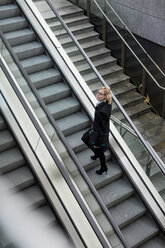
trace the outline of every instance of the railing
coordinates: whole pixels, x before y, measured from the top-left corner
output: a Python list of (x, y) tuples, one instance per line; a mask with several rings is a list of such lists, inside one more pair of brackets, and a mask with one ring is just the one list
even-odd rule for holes
[[(97, 77), (100, 81), (100, 85), (103, 84), (105, 84), (103, 80), (99, 74), (98, 73), (94, 66), (93, 66), (89, 60), (89, 59), (87, 60), (89, 65), (91, 66), (93, 73), (94, 74), (96, 75), (96, 79)], [(127, 121), (128, 119), (128, 124), (129, 122), (130, 121), (131, 123), (130, 119), (129, 118), (121, 107), (117, 100), (114, 96), (113, 99), (114, 97), (114, 101), (117, 107), (118, 108), (120, 109), (121, 108), (121, 113), (128, 118)], [(51, 138), (51, 139), (54, 143), (55, 141), (57, 142), (56, 138), (57, 140), (57, 136), (59, 136), (55, 133), (57, 132), (53, 133), (53, 134)], [(130, 124), (127, 126), (131, 128), (133, 127)], [(152, 152), (152, 155), (156, 161), (156, 155), (155, 158)], [(49, 118), (50, 123), (51, 123), (52, 125), (53, 121), (52, 119), (51, 122)], [(146, 146), (147, 148), (147, 145), (144, 140), (145, 147)], [(67, 152), (65, 150), (65, 154), (67, 154), (68, 150)], [(81, 168), (81, 164), (80, 166), (79, 170)], [(139, 132), (136, 129), (137, 133)], [(60, 150), (59, 153), (61, 152)], [(161, 164), (160, 161), (159, 163)], [(68, 147), (66, 148), (68, 149)], [(163, 168), (162, 169), (163, 171)]]
[(85, 0), (81, 1), (69, 0), (71, 2), (85, 9), (90, 20), (95, 26), (96, 30), (101, 34), (102, 38), (105, 42), (107, 47), (111, 50), (113, 55), (117, 58), (122, 67), (124, 68), (126, 73), (130, 76), (133, 83), (137, 86), (140, 91), (142, 95), (146, 97), (148, 102), (159, 115), (165, 118), (165, 87), (163, 86), (165, 81), (165, 75), (163, 72), (145, 50), (134, 35), (131, 32), (114, 10), (110, 4), (107, 0)]
[[(150, 160), (152, 160), (152, 163), (157, 164), (161, 173), (165, 174), (165, 170), (164, 163), (158, 159), (156, 153), (148, 145), (131, 120), (119, 102), (112, 92), (114, 109), (116, 107), (118, 111), (117, 116), (121, 115), (120, 116), (120, 119), (123, 119), (120, 122), (116, 116), (112, 116), (111, 118), (115, 125), (123, 136), (127, 144), (131, 149), (133, 145), (135, 147), (140, 147), (140, 154), (137, 154), (139, 153), (133, 151), (134, 154), (137, 159), (145, 170), (147, 170), (147, 165)], [(49, 13), (47, 18), (45, 18), (45, 19), (49, 25), (52, 29), (52, 30), (57, 36), (58, 40), (62, 45), (64, 49), (67, 53), (67, 48), (63, 42), (63, 35), (64, 35), (68, 42), (72, 42), (73, 47), (71, 48), (75, 50), (76, 56), (80, 55), (82, 60), (84, 58), (83, 62), (83, 66), (89, 67), (91, 74), (92, 72), (93, 80), (98, 83), (98, 87), (102, 85), (106, 85), (105, 81), (104, 80), (86, 54), (76, 39), (63, 20), (57, 11), (54, 6), (49, 0), (48, 0), (43, 1), (47, 4), (46, 9)], [(147, 157), (149, 157), (148, 161), (144, 165), (144, 161), (140, 162), (138, 157), (141, 157), (141, 153), (147, 154)], [(51, 23), (48, 18), (53, 18), (54, 15), (53, 23), (55, 21), (54, 20), (58, 21), (57, 27), (51, 27)], [(133, 136), (134, 144), (130, 143), (129, 144), (130, 136), (134, 135)], [(75, 65), (79, 71), (79, 65), (75, 64)], [(44, 18), (44, 12), (41, 11), (41, 13)], [(82, 73), (82, 76), (85, 80), (85, 77)], [(124, 136), (122, 132), (122, 131), (124, 128)], [(89, 86), (90, 88), (90, 84), (88, 84)], [(129, 136), (129, 138), (127, 137), (125, 136)], [(56, 29), (56, 31), (53, 30)], [(80, 73), (81, 75), (81, 70)]]
[[(119, 244), (120, 243), (121, 247), (129, 248), (130, 247), (127, 242), (120, 229), (119, 228), (97, 192), (95, 188), (87, 176), (85, 172), (77, 158), (68, 144), (64, 136), (53, 118), (48, 111), (43, 101), (39, 95), (36, 89), (33, 85), (27, 74), (21, 65), (18, 59), (13, 52), (9, 44), (0, 30), (0, 38), (1, 36), (0, 45), (0, 52), (4, 58), (9, 67), (9, 68), (17, 80), (19, 86), (26, 96), (30, 92), (34, 98), (38, 107), (34, 109), (36, 115), (40, 120), (40, 117), (37, 110), (39, 109), (43, 112), (46, 125), (42, 124), (44, 128), (46, 133), (50, 139), (50, 143), (46, 143), (50, 150), (50, 153), (54, 156), (52, 149), (50, 145), (54, 146), (60, 156), (60, 162), (62, 159), (62, 163), (57, 163), (62, 174), (67, 181), (69, 177), (68, 183), (73, 193), (76, 197), (79, 203), (86, 215), (97, 235), (104, 247), (108, 247), (107, 242), (102, 235), (99, 230), (97, 225), (89, 214), (80, 196), (76, 193), (76, 189), (72, 183), (70, 179), (69, 175), (76, 174), (80, 182), (84, 182), (86, 192), (92, 197), (92, 203), (86, 199), (88, 205), (91, 210), (94, 204), (98, 205), (98, 212), (103, 215), (105, 219), (107, 219), (109, 227), (109, 230), (111, 230), (111, 235), (114, 235)], [(33, 109), (33, 103), (29, 101), (32, 106)], [(59, 158), (57, 157), (57, 161), (59, 162)], [(15, 85), (15, 90), (17, 90)]]

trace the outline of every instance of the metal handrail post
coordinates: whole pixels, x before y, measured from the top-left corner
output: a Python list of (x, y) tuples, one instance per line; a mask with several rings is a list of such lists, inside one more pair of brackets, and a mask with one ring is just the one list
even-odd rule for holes
[(91, 1), (89, 0), (87, 0), (87, 15), (90, 21), (91, 11)]

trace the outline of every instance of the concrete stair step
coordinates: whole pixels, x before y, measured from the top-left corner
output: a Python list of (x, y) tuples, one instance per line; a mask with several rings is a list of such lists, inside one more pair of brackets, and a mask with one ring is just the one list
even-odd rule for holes
[(62, 77), (60, 73), (57, 69), (53, 68), (48, 68), (48, 69), (37, 72), (34, 73), (29, 75), (30, 78), (36, 88), (38, 89), (43, 87), (46, 86), (53, 84), (62, 80)]
[[(98, 38), (98, 34), (97, 33), (93, 31), (94, 32), (86, 32), (82, 34), (79, 34), (75, 36), (76, 39), (79, 43), (81, 45), (90, 41), (96, 40)], [(65, 34), (60, 34), (62, 35), (57, 36), (57, 38), (62, 46), (65, 48), (70, 47), (74, 44), (73, 40), (71, 39), (69, 35)]]
[(10, 171), (21, 166), (25, 164), (25, 160), (21, 153), (20, 152), (18, 148), (19, 147), (15, 147), (0, 153), (0, 169), (1, 173), (5, 173)]
[(131, 93), (129, 94), (136, 92), (136, 87), (132, 84), (128, 82), (121, 82), (123, 83), (116, 84), (111, 86), (111, 88), (113, 92), (118, 98), (118, 100), (120, 96), (120, 100), (122, 98), (123, 94), (126, 94)]
[(118, 226), (121, 228), (128, 225), (145, 214), (146, 213), (146, 209), (142, 202), (134, 195), (124, 201), (110, 208), (109, 210)]
[(110, 78), (106, 78), (105, 81), (110, 87), (115, 84), (121, 83), (124, 82), (130, 82), (130, 77), (129, 77), (125, 74), (123, 73), (115, 77)]
[[(104, 46), (104, 44), (101, 40), (97, 40), (95, 41), (91, 41), (84, 43), (81, 44), (81, 46), (84, 50), (86, 52), (90, 50), (97, 49)], [(67, 46), (63, 45), (63, 46), (65, 50), (69, 57), (73, 55), (79, 54), (79, 51), (77, 47), (72, 44), (70, 45), (72, 46), (65, 45)]]
[(34, 41), (32, 42), (20, 45), (13, 47), (13, 50), (17, 56), (20, 60), (26, 59), (32, 57), (43, 54), (44, 52), (44, 48), (41, 43), (37, 42), (38, 41)]
[(122, 178), (120, 179), (119, 179), (114, 182), (99, 189), (98, 188), (98, 192), (102, 199), (105, 204), (108, 208), (113, 206), (116, 205), (124, 200), (125, 200), (131, 196), (134, 192), (133, 188), (132, 187), (125, 179), (126, 178)]
[(62, 82), (60, 82), (58, 83), (43, 87), (39, 89), (38, 90), (39, 93), (42, 98), (46, 104), (52, 103), (53, 102), (64, 98), (69, 96), (71, 94), (71, 90), (70, 89), (67, 85)]
[(109, 67), (113, 65), (116, 65), (117, 63), (117, 62), (116, 58), (113, 57), (109, 55), (107, 56), (103, 56), (100, 58), (93, 60), (93, 63), (94, 65), (98, 70), (104, 67), (105, 69), (105, 67)]
[[(107, 174), (104, 174), (101, 176), (97, 174), (96, 173), (97, 167), (91, 169), (87, 171), (87, 174), (93, 184), (94, 186), (95, 184), (96, 189), (103, 187), (108, 184), (109, 184), (118, 179), (122, 176), (123, 172), (122, 171), (116, 162), (112, 160), (108, 160), (106, 163), (108, 168)], [(99, 166), (100, 168), (100, 165)]]
[(15, 142), (12, 136), (8, 130), (4, 130), (0, 132), (0, 152), (4, 151), (11, 148), (15, 146)]
[[(89, 23), (85, 23), (83, 26), (83, 30), (82, 27), (82, 25), (77, 25), (74, 27), (70, 27), (70, 31), (75, 35), (80, 34), (83, 32), (88, 32), (93, 31), (93, 25)], [(63, 33), (63, 30), (59, 30), (61, 29), (58, 30), (53, 32), (55, 35), (56, 36), (61, 35), (59, 34)]]
[(48, 103), (47, 107), (52, 116), (57, 120), (61, 118), (63, 118), (70, 115), (75, 113), (79, 111), (80, 109), (80, 105), (77, 100), (72, 97), (68, 97), (63, 99), (49, 104)]
[[(58, 12), (63, 19), (67, 18), (71, 18), (73, 17), (83, 15), (81, 14), (85, 12), (83, 10), (75, 6), (71, 5), (70, 4), (69, 2), (65, 2), (66, 6), (64, 7), (65, 6), (61, 7), (61, 5), (58, 10), (57, 5), (56, 6), (56, 10), (57, 8)], [(48, 23), (51, 22), (56, 19), (55, 15), (54, 14), (47, 6), (48, 5), (43, 2), (37, 1), (35, 1), (35, 4), (42, 14), (44, 18)]]
[[(65, 24), (70, 28), (74, 26), (75, 27), (77, 25), (81, 25), (88, 22), (88, 17), (87, 17), (83, 15), (80, 15), (72, 17), (66, 19), (65, 17)], [(48, 21), (49, 26), (52, 30), (53, 31), (58, 30), (56, 29), (60, 29), (62, 28), (62, 24), (57, 20), (49, 22)]]
[(30, 74), (40, 71), (47, 69), (48, 69), (53, 66), (53, 63), (49, 56), (45, 55), (40, 55), (38, 56), (34, 56), (34, 57), (22, 60), (21, 59), (21, 63), (24, 68), (27, 72), (29, 74)]
[(68, 135), (85, 128), (89, 126), (90, 122), (88, 117), (83, 113), (81, 112), (77, 112), (77, 113), (70, 115), (66, 117), (62, 118), (56, 121), (64, 135)]
[(59, 9), (58, 11), (60, 15), (61, 15), (64, 20), (67, 18), (72, 17), (79, 16), (83, 14), (84, 13), (83, 9), (80, 8), (76, 6), (72, 5), (71, 6)]
[(16, 16), (20, 14), (20, 12), (19, 8), (15, 5), (11, 4), (6, 4), (8, 5), (3, 5), (1, 6), (0, 4), (0, 19), (3, 19)]
[[(102, 47), (95, 50), (89, 51), (86, 52), (86, 53), (91, 60), (92, 61), (96, 59), (100, 59), (100, 57), (103, 57), (107, 55), (107, 52), (110, 56), (110, 50), (106, 49), (108, 48)], [(73, 63), (77, 63), (76, 62), (78, 63), (84, 60), (84, 57), (83, 56), (79, 54), (80, 55), (76, 55), (70, 56), (70, 57)], [(93, 32), (90, 32), (86, 34), (92, 33)]]
[(33, 30), (29, 29), (25, 29), (27, 28), (19, 30), (9, 32), (5, 34), (6, 39), (8, 40), (11, 46), (15, 46), (30, 42), (34, 41), (35, 39), (36, 41), (36, 36)]
[[(138, 103), (138, 104), (131, 106), (125, 107), (125, 110), (131, 119), (136, 118), (142, 115), (144, 115), (150, 111), (151, 107), (148, 105), (142, 103)], [(112, 113), (118, 120), (123, 121), (124, 121), (124, 118), (121, 112), (118, 111), (116, 107), (112, 110)]]
[(22, 166), (5, 174), (5, 178), (12, 183), (12, 188), (14, 188), (16, 190), (22, 190), (27, 188), (35, 183), (35, 180), (32, 174), (27, 166)]
[[(111, 84), (112, 85), (120, 83), (119, 84), (125, 83), (129, 83), (129, 79), (125, 74), (121, 74), (121, 75), (115, 77), (110, 79), (110, 80), (105, 80), (105, 81), (111, 88)], [(97, 79), (93, 74), (93, 78), (89, 81), (87, 82), (90, 83), (89, 86), (93, 93), (96, 94), (96, 90), (97, 91), (100, 86), (101, 88), (101, 84), (99, 80), (97, 80)], [(132, 90), (131, 93), (133, 92)], [(110, 81), (110, 83), (108, 82)], [(113, 90), (112, 91), (113, 93)]]
[(140, 103), (141, 101), (141, 104), (144, 100), (143, 96), (135, 91), (130, 91), (125, 93), (124, 94), (124, 98), (121, 94), (121, 98), (119, 95), (118, 99), (120, 103), (123, 107), (129, 106), (133, 104)]
[(133, 223), (122, 229), (123, 234), (127, 240), (131, 247), (137, 247), (141, 245), (145, 242), (149, 240), (158, 234), (159, 230), (155, 223), (150, 217), (146, 215), (133, 222)]
[(4, 19), (1, 20), (0, 18), (0, 27), (2, 31), (3, 32), (5, 33), (9, 32), (14, 31), (25, 28), (28, 26), (28, 23), (24, 17), (20, 16), (15, 16), (17, 17), (13, 17)]

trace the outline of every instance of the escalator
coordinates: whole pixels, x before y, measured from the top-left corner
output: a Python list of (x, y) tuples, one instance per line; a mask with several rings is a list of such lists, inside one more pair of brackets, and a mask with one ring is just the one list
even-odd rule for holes
[[(15, 200), (14, 195), (22, 195), (24, 205), (20, 206), (22, 203), (18, 197), (15, 199), (19, 202), (12, 202), (12, 208), (17, 203), (16, 207), (20, 210), (24, 207), (26, 209), (30, 209), (27, 216), (32, 222), (31, 226), (33, 234), (31, 238), (31, 241), (35, 240), (34, 235), (38, 233), (34, 228), (34, 221), (36, 217), (36, 213), (39, 218), (40, 222), (43, 226), (45, 231), (43, 232), (47, 233), (47, 228), (50, 232), (54, 233), (55, 239), (62, 247), (74, 247), (66, 231), (57, 214), (52, 208), (51, 204), (44, 192), (42, 187), (37, 178), (32, 171), (31, 167), (21, 148), (18, 143), (8, 125), (4, 119), (3, 115), (0, 111), (0, 171), (1, 175), (0, 180), (1, 184), (2, 176), (6, 183), (10, 183), (9, 188), (12, 193), (12, 199)], [(17, 223), (11, 223), (6, 227), (9, 233), (7, 233), (1, 230), (3, 226), (1, 221), (0, 236), (0, 247), (4, 248), (8, 247), (12, 247), (16, 248), (19, 243), (18, 241), (12, 240), (11, 236), (9, 235), (11, 227), (9, 225), (15, 225), (15, 230), (19, 229), (29, 230), (23, 218), (21, 224), (17, 218)], [(17, 211), (13, 213), (15, 217), (19, 218), (19, 214)], [(29, 216), (33, 213), (35, 218), (33, 219)], [(8, 216), (12, 216), (11, 215), (9, 208), (8, 211)], [(1, 207), (2, 209), (4, 195), (1, 203)], [(21, 226), (18, 227), (19, 223)], [(6, 200), (9, 201), (10, 198)], [(26, 203), (24, 202), (26, 198)]]
[[(56, 65), (33, 29), (30, 24), (14, 1), (3, 1), (0, 2), (0, 27), (2, 31), (27, 74), (38, 93), (46, 105), (48, 111), (53, 117), (64, 136), (77, 157), (107, 208), (111, 214), (128, 243), (130, 247), (153, 248), (163, 248), (165, 244), (165, 237), (163, 232), (145, 203), (141, 198), (137, 191), (125, 173), (117, 158), (110, 150), (106, 154), (108, 169), (107, 175), (101, 176), (97, 175), (95, 171), (99, 165), (98, 161), (90, 160), (91, 152), (81, 141), (81, 136), (92, 124), (86, 110), (82, 105), (65, 78)], [(111, 231), (102, 216), (97, 206), (93, 204), (93, 212), (103, 229), (112, 247), (117, 247), (116, 241), (113, 237)], [(45, 129), (47, 129), (47, 124), (35, 101), (31, 96), (29, 89), (22, 85), (22, 90), (36, 113), (38, 113), (39, 118)], [(67, 164), (70, 174), (77, 184), (79, 183), (76, 171), (69, 166), (69, 161), (64, 159), (65, 164)], [(85, 199), (90, 203), (90, 195), (87, 190), (81, 191)], [(52, 136), (51, 130), (47, 130), (51, 138)], [(25, 164), (24, 159), (21, 163)]]

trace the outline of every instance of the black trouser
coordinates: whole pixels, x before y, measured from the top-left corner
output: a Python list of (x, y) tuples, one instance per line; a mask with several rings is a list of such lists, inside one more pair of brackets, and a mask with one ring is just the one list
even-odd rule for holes
[(94, 145), (89, 145), (89, 134), (86, 134), (86, 135), (82, 137), (82, 141), (93, 151), (97, 159), (98, 157), (100, 160), (101, 168), (105, 168), (106, 167), (105, 160), (104, 148), (102, 147), (98, 148), (94, 148)]

